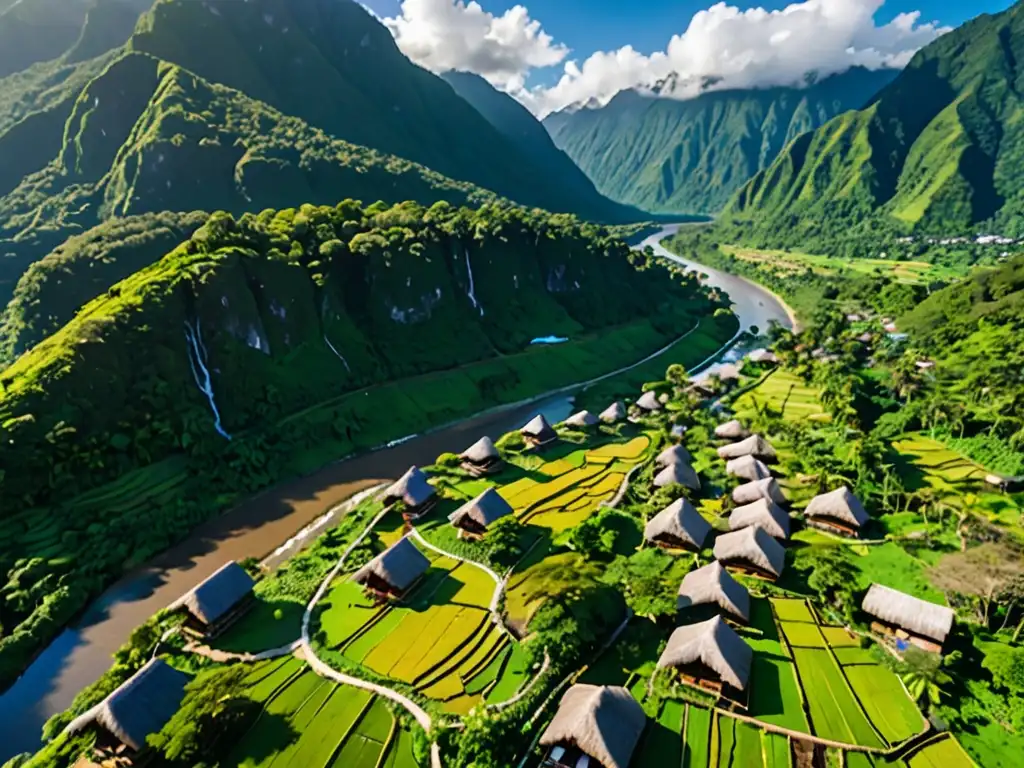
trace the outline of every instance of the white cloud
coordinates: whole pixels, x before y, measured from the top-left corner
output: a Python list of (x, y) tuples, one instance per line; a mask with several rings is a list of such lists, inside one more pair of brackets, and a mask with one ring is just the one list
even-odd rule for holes
[[(385, 20), (405, 54), (430, 70), (462, 69), (475, 72), (518, 98), (539, 116), (575, 103), (595, 101), (604, 103), (622, 89), (650, 86), (674, 73), (677, 83), (673, 96), (687, 99), (700, 91), (702, 84), (713, 78), (715, 89), (799, 84), (810, 71), (822, 77), (859, 65), (871, 68), (903, 67), (917, 50), (949, 29), (921, 21), (919, 12), (900, 14), (887, 24), (877, 26), (873, 19), (885, 0), (804, 0), (772, 12), (759, 7), (745, 10), (720, 2), (694, 15), (685, 31), (672, 37), (665, 49), (646, 56), (628, 45), (615, 51), (597, 51), (582, 62), (567, 60), (568, 48), (553, 41), (521, 5), (497, 17), (483, 10), (478, 3), (458, 0), (404, 0), (400, 17)], [(554, 86), (526, 88), (526, 79), (533, 70), (563, 63), (563, 74)]]
[(456, 69), (474, 72), (486, 78), (493, 84), (511, 92), (523, 89), (526, 75), (533, 69), (549, 67), (561, 63), (569, 53), (568, 48), (555, 42), (529, 14), (525, 7), (516, 5), (499, 16), (487, 12), (475, 1), (466, 3), (461, 0), (402, 0), (400, 16), (384, 20), (404, 53), (425, 68), (438, 72)]

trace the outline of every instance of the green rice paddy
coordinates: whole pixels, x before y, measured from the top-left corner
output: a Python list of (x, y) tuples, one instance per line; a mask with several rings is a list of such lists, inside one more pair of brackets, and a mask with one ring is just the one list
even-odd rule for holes
[(947, 735), (932, 742), (911, 757), (908, 764), (910, 768), (975, 768), (975, 764), (956, 740), (951, 736)]

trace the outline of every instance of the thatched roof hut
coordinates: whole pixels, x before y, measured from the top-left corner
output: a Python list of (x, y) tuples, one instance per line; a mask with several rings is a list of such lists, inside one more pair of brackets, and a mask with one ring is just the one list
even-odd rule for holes
[(557, 439), (557, 434), (543, 415), (544, 414), (538, 414), (520, 429), (520, 432), (527, 441), (539, 445), (543, 445)]
[(683, 445), (673, 445), (661, 452), (656, 458), (656, 465), (660, 467), (665, 467), (677, 463), (683, 463), (690, 464), (693, 460), (692, 456), (688, 450)]
[(769, 350), (761, 348), (752, 351), (747, 355), (747, 359), (754, 363), (759, 364), (776, 365), (779, 361), (777, 355)]
[(645, 527), (644, 535), (646, 540), (653, 543), (661, 542), (671, 545), (679, 545), (691, 547), (698, 550), (702, 549), (708, 535), (712, 529), (711, 525), (702, 517), (688, 500), (681, 497), (652, 517)]
[(417, 466), (412, 466), (394, 483), (382, 492), (379, 498), (386, 503), (402, 500), (409, 508), (419, 507), (432, 499), (436, 493), (434, 487), (429, 484), (427, 476)]
[(721, 459), (733, 459), (749, 455), (767, 462), (775, 461), (777, 456), (775, 450), (767, 440), (760, 435), (754, 434), (739, 442), (719, 447), (717, 452)]
[(714, 557), (725, 565), (749, 565), (759, 572), (776, 577), (780, 577), (785, 565), (785, 551), (779, 543), (760, 527), (746, 527), (717, 537), (714, 548)]
[(732, 363), (728, 363), (720, 366), (715, 372), (720, 380), (723, 382), (730, 382), (739, 380), (740, 376), (740, 370), (738, 366)]
[(653, 390), (649, 390), (642, 395), (636, 402), (636, 405), (640, 408), (646, 411), (660, 411), (663, 407), (659, 401), (657, 395)]
[(862, 602), (862, 611), (887, 623), (932, 640), (941, 645), (946, 639), (951, 630), (955, 615), (953, 609), (925, 601), (883, 585), (875, 583), (871, 585)]
[(692, 394), (704, 399), (714, 396), (716, 391), (703, 382), (693, 382), (685, 390), (687, 393)]
[(586, 428), (595, 426), (600, 423), (600, 419), (588, 410), (582, 410), (572, 415), (565, 420), (564, 424), (568, 426), (579, 428)]
[(478, 532), (484, 532), (493, 522), (513, 513), (513, 509), (503, 497), (492, 487), (487, 489), (472, 500), (464, 504), (449, 516), (449, 521), (457, 527), (465, 528)]
[(776, 480), (770, 477), (759, 480), (748, 482), (735, 488), (732, 493), (732, 500), (738, 505), (750, 504), (760, 499), (767, 499), (777, 504), (785, 504), (787, 500)]
[(761, 480), (766, 478), (771, 477), (771, 472), (765, 464), (753, 456), (748, 455), (729, 460), (726, 465), (726, 474), (749, 481)]
[(392, 591), (402, 592), (407, 589), (429, 569), (430, 563), (426, 557), (414, 544), (409, 536), (405, 536), (356, 572), (352, 578), (355, 582), (374, 588), (385, 585)]
[(752, 648), (718, 615), (706, 621), (679, 627), (672, 634), (656, 665), (660, 668), (669, 667), (682, 667), (699, 664), (715, 673), (721, 681), (739, 690), (745, 690), (749, 679), (753, 656)]
[(679, 611), (704, 605), (715, 605), (745, 622), (749, 621), (750, 609), (750, 598), (747, 589), (734, 579), (720, 562), (716, 561), (686, 574), (679, 587), (677, 606)]
[(790, 531), (790, 519), (788, 513), (770, 500), (762, 498), (752, 503), (735, 508), (729, 518), (730, 530), (738, 530), (752, 526), (757, 526), (763, 529), (775, 539), (788, 539)]
[(575, 684), (562, 696), (557, 713), (541, 737), (540, 744), (547, 747), (562, 745), (575, 747), (608, 768), (628, 768), (633, 753), (646, 724), (646, 716), (641, 706), (625, 688), (619, 687)]
[(715, 429), (715, 436), (720, 439), (739, 440), (748, 437), (750, 433), (737, 418), (719, 425)]
[(121, 743), (138, 752), (144, 747), (148, 736), (159, 732), (176, 713), (185, 695), (185, 686), (190, 681), (187, 675), (173, 668), (161, 659), (155, 658), (146, 663), (141, 669), (98, 704), (72, 721), (64, 731), (69, 734), (75, 734), (90, 726), (100, 726)]
[(859, 528), (869, 521), (869, 516), (856, 496), (845, 485), (832, 491), (814, 497), (805, 509), (805, 515), (810, 520), (821, 518), (825, 518), (837, 521), (854, 528)]
[(500, 460), (500, 454), (493, 441), (488, 436), (484, 436), (458, 456), (460, 459), (481, 465), (498, 460)]
[(196, 620), (207, 626), (213, 626), (230, 614), (234, 608), (251, 595), (255, 583), (251, 576), (236, 561), (230, 561), (224, 565), (181, 597), (170, 606), (171, 610), (184, 609)]
[(661, 470), (654, 478), (654, 486), (659, 487), (664, 487), (675, 484), (680, 485), (691, 490), (700, 490), (701, 486), (700, 481), (695, 470), (687, 462), (677, 461)]
[(603, 411), (599, 415), (600, 420), (606, 423), (615, 423), (624, 420), (627, 415), (626, 409), (622, 402), (616, 401)]

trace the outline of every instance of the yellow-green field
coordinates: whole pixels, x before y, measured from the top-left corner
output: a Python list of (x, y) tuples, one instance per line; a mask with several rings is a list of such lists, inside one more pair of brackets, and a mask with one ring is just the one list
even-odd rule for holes
[(775, 411), (782, 412), (784, 418), (791, 421), (807, 419), (818, 421), (830, 421), (830, 416), (825, 411), (818, 398), (818, 391), (789, 371), (776, 370), (755, 388), (741, 395), (734, 405), (737, 417), (747, 423), (751, 423), (756, 417), (759, 410), (767, 406)]

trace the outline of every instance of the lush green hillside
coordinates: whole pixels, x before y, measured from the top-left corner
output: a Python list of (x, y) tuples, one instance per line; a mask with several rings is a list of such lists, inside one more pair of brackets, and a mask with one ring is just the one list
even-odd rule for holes
[(761, 231), (784, 230), (794, 233), (838, 232), (865, 221), (867, 226), (961, 233), (986, 220), (1007, 234), (1024, 232), (1020, 173), (1024, 165), (1020, 59), (1024, 51), (1024, 13), (1019, 3), (1002, 14), (981, 16), (922, 49), (895, 81), (885, 88), (868, 108), (840, 116), (792, 143), (768, 169), (758, 174), (738, 194), (728, 210), (738, 218), (750, 218)]
[[(438, 202), (428, 210), (411, 202), (391, 209), (346, 201), (334, 207), (307, 206), (234, 218), (220, 212), (169, 255), (111, 288), (0, 375), (0, 571), (7, 576), (0, 607), (0, 681), (8, 681), (90, 596), (124, 568), (161, 550), (203, 519), (271, 482), (500, 403), (511, 402), (632, 364), (702, 322), (698, 331), (719, 344), (736, 332), (735, 319), (709, 298), (694, 277), (650, 262), (604, 230), (563, 215), (492, 205), (473, 211)], [(556, 346), (530, 346), (532, 337), (559, 334), (571, 340)]]
[(22, 0), (0, 10), (0, 78), (24, 69), (35, 63), (58, 57), (74, 44), (82, 29), (91, 0)]
[(599, 190), (611, 198), (652, 211), (672, 213), (703, 213), (719, 211), (742, 184), (770, 164), (789, 141), (844, 111), (862, 106), (894, 76), (892, 70), (872, 71), (856, 68), (804, 89), (787, 88), (713, 91), (683, 102), (672, 98), (653, 98), (631, 90), (621, 92), (603, 107), (555, 113), (543, 121), (555, 141), (593, 179)]

